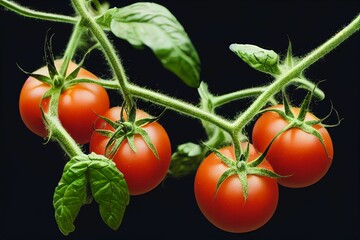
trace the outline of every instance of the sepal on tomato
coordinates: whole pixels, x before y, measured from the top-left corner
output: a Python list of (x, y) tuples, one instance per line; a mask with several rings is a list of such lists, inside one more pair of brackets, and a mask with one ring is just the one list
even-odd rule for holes
[(95, 129), (95, 131), (101, 135), (108, 137), (109, 139), (105, 148), (105, 156), (112, 158), (114, 157), (123, 141), (126, 140), (133, 152), (136, 152), (136, 147), (134, 141), (134, 135), (140, 135), (149, 148), (153, 153), (159, 160), (159, 156), (156, 148), (152, 142), (147, 132), (142, 127), (146, 125), (156, 121), (164, 114), (165, 110), (158, 116), (154, 117), (147, 117), (136, 120), (136, 107), (135, 102), (128, 111), (123, 105), (120, 112), (120, 120), (116, 121), (112, 121), (112, 120), (103, 116), (98, 117), (103, 120), (112, 127), (115, 131), (100, 129)]
[(53, 83), (50, 77), (45, 75), (39, 74), (34, 73), (30, 72), (27, 71), (22, 68), (17, 64), (17, 66), (22, 72), (28, 76), (32, 77), (51, 86), (53, 85)]
[(272, 140), (267, 148), (268, 149), (274, 140), (284, 132), (292, 128), (298, 128), (316, 137), (320, 141), (324, 148), (328, 157), (330, 158), (329, 154), (324, 141), (321, 135), (317, 129), (312, 126), (319, 124), (325, 127), (328, 126), (336, 126), (340, 123), (340, 119), (336, 125), (330, 125), (322, 124), (322, 121), (326, 120), (330, 115), (333, 109), (331, 106), (331, 112), (325, 117), (321, 119), (314, 120), (310, 120), (306, 121), (305, 118), (309, 111), (309, 107), (311, 102), (314, 95), (314, 92), (318, 85), (315, 85), (312, 91), (309, 91), (303, 100), (301, 104), (299, 112), (297, 116), (295, 116), (291, 109), (293, 107), (290, 102), (286, 96), (285, 92), (283, 92), (283, 106), (284, 110), (273, 108), (268, 108), (261, 111), (262, 112), (272, 111), (278, 114), (289, 123), (289, 124), (276, 134)]
[(45, 59), (49, 74), (50, 78), (53, 79), (54, 79), (55, 76), (59, 74), (56, 68), (55, 63), (55, 58), (52, 49), (52, 39), (54, 35), (53, 33), (49, 38), (47, 34), (46, 36), (44, 49), (45, 55)]
[(259, 167), (258, 166), (265, 158), (267, 151), (262, 154), (256, 159), (254, 161), (248, 162), (250, 154), (250, 143), (247, 143), (246, 149), (241, 154), (239, 159), (234, 160), (224, 155), (216, 149), (211, 147), (207, 146), (223, 163), (230, 168), (224, 172), (220, 177), (216, 185), (216, 189), (214, 193), (214, 199), (216, 196), (216, 194), (220, 188), (222, 183), (231, 176), (237, 175), (241, 183), (244, 200), (244, 203), (248, 196), (248, 184), (247, 175), (257, 175), (266, 177), (275, 178), (283, 177), (270, 170)]

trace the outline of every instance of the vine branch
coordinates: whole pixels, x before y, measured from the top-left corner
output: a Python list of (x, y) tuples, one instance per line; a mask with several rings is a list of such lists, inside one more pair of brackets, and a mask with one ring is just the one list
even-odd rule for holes
[(284, 86), (294, 79), (298, 77), (301, 73), (303, 71), (317, 61), (333, 50), (344, 41), (360, 29), (360, 13), (356, 18), (352, 20), (349, 24), (340, 31), (330, 38), (325, 42), (302, 59), (294, 66), (290, 69), (278, 77), (263, 93), (259, 95), (256, 99), (249, 107), (245, 112), (243, 112), (233, 124), (233, 129), (239, 133), (243, 127), (251, 121), (251, 120), (273, 95), (281, 90), (283, 86)]
[(66, 23), (75, 24), (78, 20), (78, 18), (59, 14), (50, 13), (42, 12), (30, 9), (22, 6), (14, 2), (6, 0), (0, 0), (0, 5), (4, 6), (5, 8), (14, 12), (20, 15), (31, 18), (50, 21)]
[(129, 108), (133, 105), (133, 100), (128, 90), (128, 84), (126, 75), (120, 59), (115, 50), (113, 46), (100, 26), (96, 22), (88, 11), (82, 0), (72, 0), (73, 5), (76, 10), (81, 17), (84, 23), (90, 30), (100, 44), (113, 72), (115, 77), (119, 83), (121, 93), (123, 97)]
[[(360, 14), (352, 21), (340, 31), (306, 56), (291, 68), (277, 77), (274, 82), (265, 87), (254, 89), (247, 91), (240, 91), (219, 97), (215, 97), (215, 105), (221, 105), (238, 98), (254, 94), (259, 94), (250, 106), (243, 112), (238, 117), (235, 121), (231, 122), (213, 113), (207, 112), (196, 106), (160, 93), (141, 87), (129, 83), (120, 59), (112, 44), (103, 30), (96, 22), (88, 10), (83, 0), (72, 0), (73, 6), (79, 16), (77, 17), (72, 17), (49, 13), (40, 12), (29, 9), (7, 0), (0, 0), (0, 5), (21, 15), (33, 18), (45, 20), (69, 23), (73, 24), (78, 23), (81, 17), (81, 22), (84, 26), (88, 27), (99, 43), (112, 70), (116, 83), (113, 81), (101, 81), (101, 84), (106, 85), (108, 88), (119, 89), (129, 108), (133, 103), (132, 96), (160, 105), (191, 117), (203, 120), (211, 123), (228, 132), (234, 142), (236, 157), (241, 153), (240, 144), (238, 144), (239, 137), (242, 130), (268, 101), (272, 101), (274, 95), (280, 91), (286, 85), (293, 81), (295, 84), (302, 72), (307, 68), (330, 52), (349, 37), (360, 29)], [(74, 49), (69, 48), (69, 57)], [(321, 91), (319, 95), (321, 98)], [(304, 84), (302, 82), (297, 83)]]

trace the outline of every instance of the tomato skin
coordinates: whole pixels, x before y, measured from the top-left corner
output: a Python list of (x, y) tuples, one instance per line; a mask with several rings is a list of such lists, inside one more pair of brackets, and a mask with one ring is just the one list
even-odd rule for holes
[[(312, 126), (319, 132), (323, 139), (328, 153), (328, 156), (324, 147), (321, 143), (318, 138), (298, 128), (292, 128), (281, 134), (273, 143), (268, 152), (266, 158), (270, 163), (276, 173), (285, 176), (290, 177), (279, 178), (278, 183), (286, 187), (297, 188), (309, 186), (319, 181), (327, 172), (332, 164), (333, 154), (333, 146), (331, 138), (327, 130), (319, 124)], [(255, 123), (252, 132), (252, 139), (254, 147), (260, 152), (264, 151), (270, 142), (276, 135), (281, 130), (289, 123), (276, 113), (270, 111), (262, 114)], [(317, 119), (312, 113), (306, 113), (305, 121)], [(300, 109), (296, 107), (290, 108), (296, 117)], [(278, 105), (273, 108), (283, 109), (283, 105)]]
[[(171, 157), (172, 153), (170, 140), (166, 131), (158, 122), (152, 122), (141, 127), (147, 132), (159, 155), (159, 160), (156, 157), (140, 135), (134, 135), (134, 141), (136, 148), (136, 153), (131, 149), (126, 139), (121, 144), (117, 152), (112, 159), (115, 163), (117, 167), (123, 174), (128, 186), (129, 191), (131, 195), (138, 195), (146, 193), (158, 186), (165, 177), (170, 166)], [(105, 148), (109, 140), (109, 138), (98, 133), (94, 132), (91, 138), (89, 146), (90, 152), (105, 155)], [(121, 107), (111, 107), (103, 116), (117, 122), (120, 118)], [(111, 126), (101, 119), (95, 122), (95, 129), (105, 129), (115, 131)], [(149, 116), (147, 113), (141, 110), (137, 109), (136, 119), (144, 118)]]
[[(93, 129), (93, 123), (97, 118), (97, 114), (101, 114), (108, 110), (110, 106), (109, 98), (105, 89), (101, 86), (89, 83), (81, 83), (70, 87), (62, 92), (59, 99), (58, 107), (59, 119), (63, 126), (78, 144), (85, 144), (89, 142)], [(40, 101), (45, 92), (50, 89), (50, 85), (42, 82), (30, 76), (25, 82), (21, 90), (19, 98), (19, 110), (21, 118), (28, 129), (39, 136), (43, 137), (47, 136), (48, 132), (44, 125), (40, 108)], [(77, 75), (80, 78), (98, 79), (94, 74), (82, 68)], [(46, 113), (49, 107), (49, 98), (43, 100), (41, 104)], [(43, 75), (49, 75), (45, 66), (34, 72)], [(68, 68), (68, 74), (78, 66), (71, 61)], [(56, 60), (55, 64), (59, 70), (61, 60)]]
[[(223, 182), (215, 196), (216, 186), (220, 177), (229, 167), (222, 162), (214, 153), (210, 153), (203, 161), (200, 165), (195, 175), (194, 188), (195, 197), (198, 205), (201, 211), (208, 221), (218, 228), (228, 232), (239, 233), (249, 232), (258, 229), (268, 222), (273, 215), (277, 207), (278, 201), (278, 185), (276, 179), (255, 175), (248, 175), (248, 196), (245, 202), (243, 195), (242, 188), (239, 177), (236, 174), (231, 176)], [(218, 150), (220, 153), (232, 159), (235, 159), (233, 147), (225, 147)], [(251, 144), (249, 161), (253, 160), (259, 155)], [(271, 165), (265, 160), (258, 166), (272, 171)]]

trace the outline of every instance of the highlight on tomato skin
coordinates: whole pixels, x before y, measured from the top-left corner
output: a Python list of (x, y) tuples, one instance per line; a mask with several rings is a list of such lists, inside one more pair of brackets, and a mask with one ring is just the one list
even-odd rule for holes
[[(80, 144), (85, 144), (89, 142), (93, 129), (93, 124), (97, 118), (97, 114), (102, 114), (110, 108), (110, 101), (106, 89), (99, 85), (90, 83), (80, 83), (70, 87), (62, 92), (59, 99), (58, 108), (59, 118), (61, 123), (75, 141)], [(41, 137), (46, 137), (48, 134), (44, 124), (40, 107), (40, 102), (44, 111), (47, 112), (49, 107), (49, 98), (41, 100), (43, 95), (52, 87), (48, 84), (40, 81), (30, 76), (24, 83), (19, 96), (19, 110), (21, 118), (27, 128), (35, 134)], [(81, 68), (78, 74), (77, 78), (99, 79), (95, 75), (83, 68)], [(44, 75), (49, 75), (46, 67), (42, 67), (33, 73)], [(70, 62), (68, 68), (68, 74), (74, 70), (78, 66), (74, 62)], [(54, 61), (58, 70), (63, 60), (59, 59)]]
[[(330, 135), (326, 128), (319, 124), (313, 126), (321, 136), (324, 142), (324, 146), (317, 137), (298, 128), (292, 128), (282, 133), (272, 144), (266, 156), (266, 158), (270, 163), (276, 173), (287, 177), (277, 179), (279, 184), (286, 187), (295, 188), (300, 188), (309, 186), (315, 184), (323, 178), (331, 167), (334, 153), (332, 140)], [(256, 121), (253, 127), (252, 134), (252, 139), (254, 147), (260, 152), (264, 151), (273, 138), (285, 127), (290, 124), (276, 112), (269, 111), (263, 113)], [(305, 117), (305, 121), (314, 120), (319, 120), (312, 113), (308, 112)], [(296, 117), (299, 113), (300, 109), (296, 107), (290, 108)], [(284, 106), (278, 105), (273, 107), (280, 109)]]
[[(212, 152), (203, 161), (200, 165), (196, 173), (194, 183), (194, 193), (197, 204), (204, 217), (213, 225), (222, 230), (233, 233), (241, 233), (250, 232), (260, 228), (266, 224), (271, 219), (275, 212), (278, 204), (279, 194), (277, 179), (256, 175), (247, 175), (248, 185), (248, 195), (245, 201), (241, 184), (238, 175), (233, 175), (226, 179), (220, 186), (216, 193), (216, 186), (220, 177), (229, 167), (225, 164)], [(233, 147), (225, 147), (218, 150), (220, 153), (234, 160), (235, 159)], [(256, 159), (260, 154), (250, 145), (249, 161)], [(258, 166), (273, 171), (271, 165), (265, 160)]]
[[(132, 150), (126, 138), (121, 144), (115, 155), (111, 158), (115, 163), (120, 172), (122, 172), (127, 183), (130, 195), (139, 195), (147, 193), (154, 189), (163, 181), (166, 176), (170, 166), (172, 151), (171, 142), (167, 133), (163, 126), (156, 121), (140, 127), (146, 131), (150, 139), (157, 151), (159, 158), (157, 158), (140, 134), (134, 134), (134, 142), (136, 153)], [(99, 154), (105, 155), (106, 146), (109, 141), (109, 137), (101, 135), (100, 133), (96, 132), (96, 129), (104, 129), (114, 131), (114, 128), (107, 123), (103, 119), (98, 119), (95, 123), (95, 130), (91, 137), (89, 145), (89, 151)], [(114, 121), (120, 121), (121, 107), (112, 107), (102, 116)], [(136, 109), (136, 119), (146, 118), (150, 116), (148, 113), (140, 109)]]

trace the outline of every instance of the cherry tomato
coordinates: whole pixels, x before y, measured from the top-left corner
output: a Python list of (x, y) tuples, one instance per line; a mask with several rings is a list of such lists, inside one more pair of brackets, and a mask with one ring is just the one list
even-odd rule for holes
[[(138, 195), (146, 193), (158, 186), (165, 177), (170, 166), (171, 156), (172, 153), (170, 140), (166, 131), (158, 122), (152, 122), (140, 127), (146, 131), (157, 151), (159, 157), (158, 159), (145, 142), (141, 135), (137, 134), (134, 135), (134, 142), (136, 149), (136, 153), (131, 149), (126, 138), (122, 143), (112, 159), (115, 163), (117, 167), (123, 174), (128, 186), (129, 191), (131, 195)], [(108, 142), (109, 138), (100, 134), (95, 131), (92, 136), (90, 141), (89, 148), (90, 152), (105, 155), (105, 149)], [(120, 118), (121, 107), (111, 107), (103, 116), (114, 121), (118, 121)], [(113, 131), (115, 130), (101, 118), (95, 124), (95, 129), (105, 129)], [(146, 117), (150, 117), (147, 113), (137, 108), (136, 115), (136, 119), (140, 119)]]
[[(313, 135), (304, 131), (299, 128), (292, 128), (281, 134), (272, 144), (267, 154), (266, 158), (270, 163), (276, 173), (287, 177), (277, 179), (280, 184), (287, 187), (297, 188), (309, 186), (319, 181), (326, 173), (332, 164), (333, 154), (333, 146), (331, 138), (327, 130), (319, 124), (313, 126), (320, 134), (324, 142), (323, 146), (319, 139)], [(264, 151), (270, 142), (277, 134), (280, 131), (289, 124), (286, 120), (277, 113), (269, 111), (262, 114), (255, 123), (252, 132), (252, 139), (254, 147), (260, 152)], [(308, 112), (305, 117), (305, 121), (314, 120), (319, 120), (314, 115)], [(297, 117), (300, 109), (292, 106), (291, 110)], [(278, 105), (273, 108), (283, 109), (283, 105)]]
[[(249, 232), (258, 229), (268, 222), (273, 215), (277, 207), (278, 201), (278, 185), (276, 179), (257, 175), (247, 175), (248, 187), (248, 195), (245, 201), (241, 183), (237, 174), (231, 176), (224, 181), (216, 193), (216, 186), (220, 177), (229, 167), (223, 163), (221, 159), (212, 152), (203, 161), (196, 172), (194, 186), (195, 197), (198, 205), (201, 211), (209, 222), (220, 229), (230, 232), (237, 233)], [(225, 156), (235, 160), (233, 147), (225, 147), (218, 150)], [(259, 155), (251, 144), (250, 147), (250, 153), (247, 162), (250, 162), (258, 157)], [(265, 160), (258, 166), (272, 171), (271, 165)]]
[[(109, 109), (110, 104), (108, 95), (106, 91), (103, 87), (96, 84), (86, 83), (81, 83), (72, 86), (64, 90), (61, 94), (58, 105), (59, 118), (61, 123), (78, 144), (83, 144), (88, 143), (93, 131), (93, 123), (97, 118), (97, 114), (102, 114)], [(45, 92), (49, 90), (51, 86), (38, 80), (33, 77), (29, 77), (25, 82), (21, 90), (19, 100), (19, 109), (22, 120), (29, 130), (42, 137), (46, 137), (48, 133), (45, 128), (40, 108), (40, 101)], [(98, 79), (95, 75), (88, 71), (82, 68), (79, 72), (77, 77), (81, 78)], [(42, 100), (42, 107), (46, 113), (49, 107), (49, 98)], [(34, 72), (36, 73), (48, 76), (47, 68), (43, 67)], [(68, 68), (68, 73), (72, 72), (77, 66), (77, 65), (71, 61)], [(62, 60), (56, 60), (55, 63), (58, 69), (59, 69)]]

